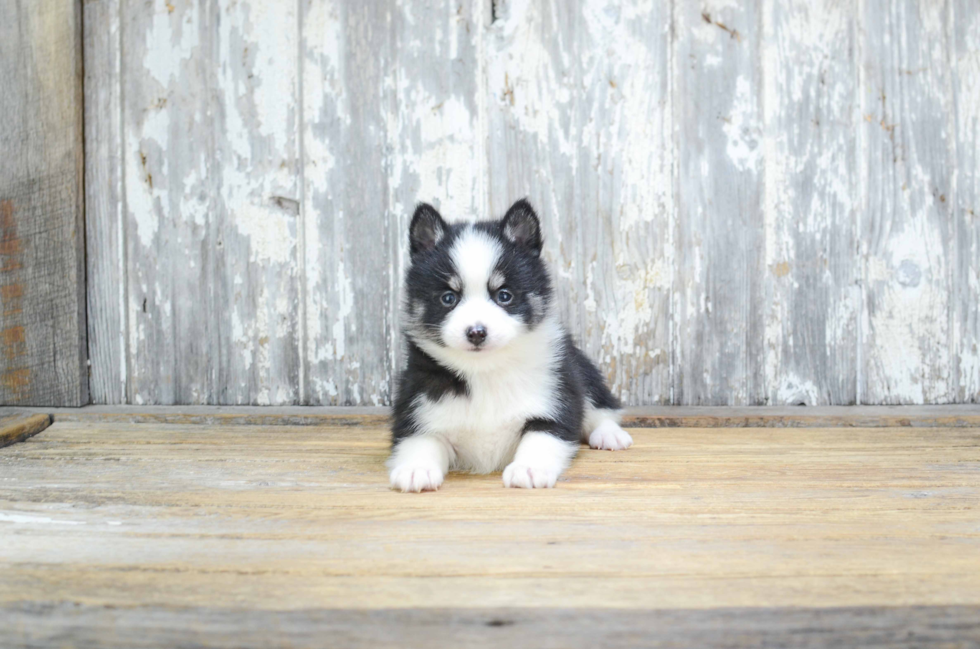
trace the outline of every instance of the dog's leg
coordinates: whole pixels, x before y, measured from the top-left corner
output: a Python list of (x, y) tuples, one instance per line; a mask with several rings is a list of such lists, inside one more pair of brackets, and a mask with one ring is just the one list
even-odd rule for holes
[(554, 486), (559, 476), (569, 465), (577, 450), (577, 445), (564, 440), (550, 433), (542, 432), (526, 432), (521, 440), (512, 463), (506, 467), (503, 473), (503, 482), (505, 487), (535, 488), (549, 488)]
[(435, 491), (441, 485), (447, 472), (451, 458), (451, 449), (444, 441), (434, 436), (419, 435), (405, 438), (399, 441), (393, 450), (387, 464), (390, 471), (390, 480), (391, 486), (405, 492)]
[(595, 408), (587, 403), (583, 429), (583, 442), (588, 443), (591, 448), (606, 450), (624, 450), (632, 446), (632, 437), (619, 426), (621, 411), (602, 408)]

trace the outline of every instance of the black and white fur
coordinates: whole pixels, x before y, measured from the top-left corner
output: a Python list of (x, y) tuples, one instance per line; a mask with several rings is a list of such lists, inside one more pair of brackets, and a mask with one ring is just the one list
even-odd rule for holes
[(513, 204), (502, 220), (448, 225), (431, 205), (419, 204), (410, 225), (411, 265), (407, 272), (404, 323), (408, 364), (399, 379), (394, 414), (392, 450), (388, 463), (392, 487), (415, 492), (438, 489), (449, 469), (483, 473), (502, 470), (505, 487), (552, 488), (584, 440), (596, 449), (621, 450), (633, 444), (629, 434), (619, 427), (620, 405), (593, 364), (579, 351), (556, 317), (549, 274), (541, 257), (542, 239), (538, 218), (526, 199)]

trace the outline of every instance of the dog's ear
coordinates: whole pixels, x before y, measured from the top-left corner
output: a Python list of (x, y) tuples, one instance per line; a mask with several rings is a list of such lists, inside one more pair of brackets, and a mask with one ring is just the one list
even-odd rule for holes
[(445, 237), (448, 227), (437, 210), (427, 203), (419, 203), (414, 213), (409, 230), (410, 246), (410, 252), (413, 257), (433, 249)]
[(520, 199), (511, 206), (502, 220), (502, 230), (505, 237), (518, 246), (536, 254), (540, 254), (543, 244), (539, 220), (531, 204), (525, 199)]

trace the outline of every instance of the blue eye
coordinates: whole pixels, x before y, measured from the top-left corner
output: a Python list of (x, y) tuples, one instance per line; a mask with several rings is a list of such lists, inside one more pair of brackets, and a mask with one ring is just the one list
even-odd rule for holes
[(500, 289), (496, 296), (496, 300), (499, 304), (504, 305), (508, 304), (512, 301), (513, 297), (512, 293), (505, 289)]
[(454, 306), (457, 301), (457, 297), (455, 293), (451, 291), (447, 291), (440, 296), (440, 300), (443, 305), (449, 307)]

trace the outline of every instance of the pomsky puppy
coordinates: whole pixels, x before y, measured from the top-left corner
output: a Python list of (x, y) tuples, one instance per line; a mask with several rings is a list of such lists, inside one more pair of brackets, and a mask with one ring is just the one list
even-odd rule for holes
[(432, 206), (420, 203), (413, 216), (409, 233), (411, 262), (405, 282), (404, 326), (408, 362), (398, 381), (389, 469), (391, 485), (399, 490), (417, 492), (438, 489), (449, 469), (482, 473), (502, 470), (505, 487), (552, 488), (584, 440), (595, 449), (622, 450), (633, 444), (630, 435), (619, 426), (620, 406), (596, 368), (576, 346), (557, 319), (549, 273), (541, 257), (543, 243), (539, 221), (530, 203), (520, 199), (500, 220), (448, 225)]

